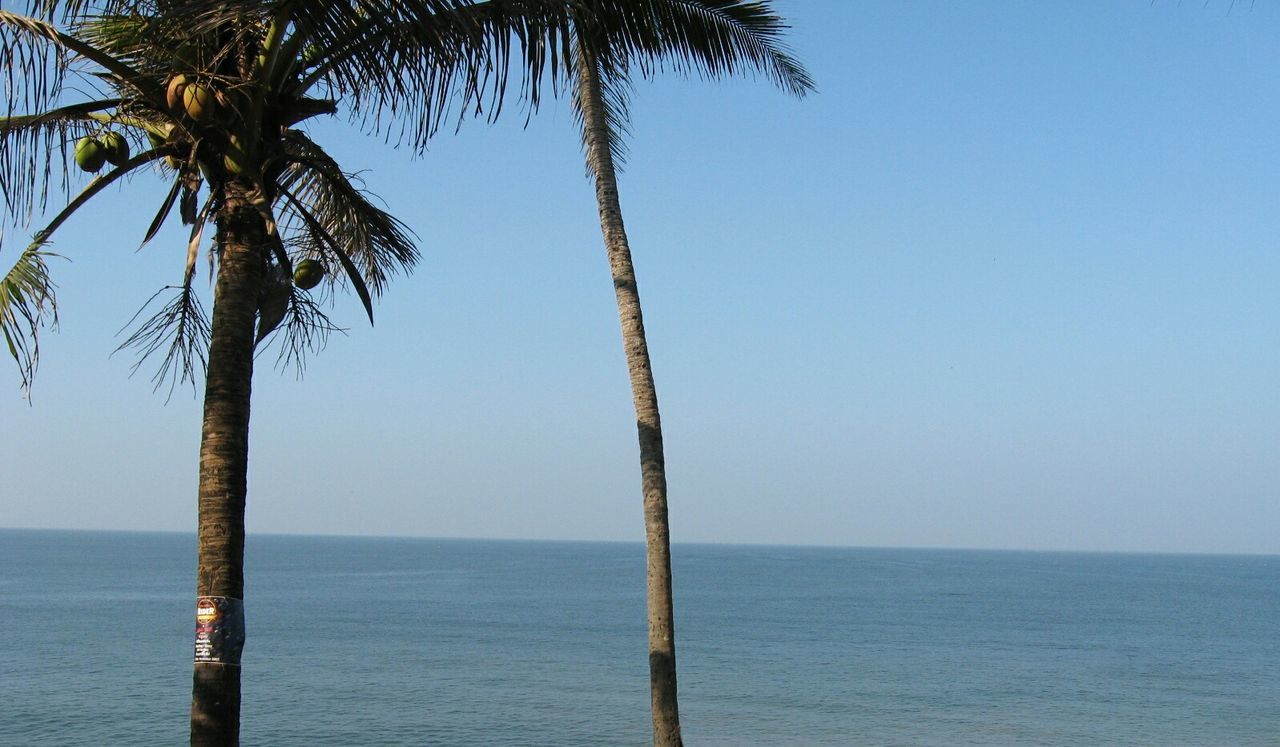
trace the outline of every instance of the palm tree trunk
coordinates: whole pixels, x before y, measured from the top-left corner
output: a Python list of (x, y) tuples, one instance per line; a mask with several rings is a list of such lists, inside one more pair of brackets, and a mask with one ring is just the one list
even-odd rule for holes
[(226, 197), (217, 217), (220, 258), (213, 309), (200, 458), (198, 501), (197, 635), (191, 716), (191, 745), (238, 745), (240, 710), (240, 649), (243, 643), (244, 529), (255, 312), (263, 276), (266, 230), (263, 217), (251, 203), (247, 185), (237, 182), (225, 186)]
[(682, 746), (678, 708), (667, 492), (661, 424), (634, 268), (621, 212), (597, 63), (583, 45), (579, 45), (577, 57), (579, 92), (588, 162), (594, 175), (601, 227), (614, 284), (637, 421), (646, 534), (649, 659), (654, 744), (659, 747)]

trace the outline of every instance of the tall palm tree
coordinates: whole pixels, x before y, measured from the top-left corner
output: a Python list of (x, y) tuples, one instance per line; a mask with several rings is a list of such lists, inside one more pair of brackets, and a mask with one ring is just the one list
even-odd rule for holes
[(572, 64), (574, 105), (580, 120), (588, 170), (594, 177), (598, 213), (616, 299), (637, 424), (646, 540), (648, 633), (653, 744), (668, 747), (682, 744), (678, 706), (667, 487), (661, 421), (632, 256), (623, 221), (616, 176), (617, 162), (624, 152), (622, 137), (627, 125), (628, 65), (635, 62), (645, 75), (665, 63), (713, 77), (745, 67), (763, 71), (788, 92), (802, 97), (813, 85), (805, 70), (777, 42), (784, 25), (765, 3), (736, 0), (650, 0), (638, 15), (646, 25), (643, 35), (602, 22), (599, 17), (578, 17), (573, 30)]
[[(786, 26), (765, 0), (485, 0), (468, 9), (472, 18), (501, 38), (515, 9), (526, 17), (518, 38), (524, 43), (523, 90), (532, 109), (537, 109), (543, 72), (549, 72), (554, 84), (570, 89), (580, 121), (588, 169), (595, 177), (598, 211), (617, 301), (637, 421), (646, 537), (649, 656), (654, 743), (666, 746), (680, 744), (675, 655), (667, 495), (661, 423), (634, 270), (618, 197), (615, 163), (626, 153), (622, 138), (626, 130), (629, 83), (632, 67), (646, 77), (668, 68), (709, 78), (746, 71), (761, 72), (789, 93), (801, 97), (814, 88), (810, 76), (779, 42)], [(495, 116), (503, 101), (499, 93), (490, 117)]]
[[(404, 226), (370, 202), (361, 185), (300, 128), (308, 119), (344, 108), (365, 131), (387, 133), (421, 146), (454, 102), (500, 109), (513, 39), (542, 38), (547, 21), (514, 0), (494, 4), (479, 22), (469, 0), (351, 0), (350, 4), (305, 0), (29, 0), (25, 15), (0, 9), (0, 48), (11, 96), (0, 116), (0, 187), (7, 219), (26, 226), (49, 198), (53, 162), (61, 160), (63, 175), (78, 167), (95, 172), (111, 163), (41, 229), (0, 281), (0, 329), (28, 387), (39, 359), (38, 330), (57, 319), (46, 246), (57, 229), (83, 204), (127, 175), (150, 168), (172, 182), (142, 241), (150, 240), (173, 211), (191, 228), (180, 282), (161, 291), (169, 298), (125, 343), (162, 356), (156, 385), (192, 380), (204, 369), (205, 389), (198, 494), (197, 632), (191, 717), (191, 744), (238, 743), (243, 625), (245, 511), (251, 383), (256, 349), (278, 337), (281, 362), (302, 365), (306, 355), (321, 348), (332, 325), (308, 290), (324, 280), (323, 296), (342, 283), (355, 290), (372, 322), (372, 300), (395, 272), (410, 269), (418, 254)], [(206, 319), (194, 279), (205, 226), (216, 227), (208, 262), (214, 285), (211, 319)], [(536, 99), (537, 79), (526, 88)]]

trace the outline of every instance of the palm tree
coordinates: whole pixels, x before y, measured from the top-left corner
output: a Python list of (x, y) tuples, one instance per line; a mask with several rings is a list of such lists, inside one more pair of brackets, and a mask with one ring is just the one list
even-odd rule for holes
[[(0, 47), (12, 96), (0, 118), (0, 186), (8, 219), (25, 226), (49, 198), (52, 163), (60, 157), (63, 173), (74, 173), (68, 151), (75, 141), (75, 166), (94, 173), (111, 163), (41, 229), (0, 281), (0, 328), (28, 388), (39, 359), (38, 330), (57, 321), (46, 246), (57, 229), (88, 200), (129, 174), (151, 168), (172, 182), (142, 241), (150, 240), (175, 210), (191, 229), (180, 282), (156, 294), (168, 299), (125, 343), (162, 356), (156, 383), (193, 381), (203, 368), (205, 385), (198, 496), (197, 632), (191, 719), (191, 744), (238, 743), (244, 591), (243, 558), (250, 399), (255, 350), (278, 337), (281, 363), (301, 365), (334, 328), (308, 290), (323, 280), (322, 297), (344, 283), (358, 295), (372, 322), (372, 301), (395, 272), (411, 268), (418, 254), (404, 226), (370, 202), (361, 185), (300, 128), (304, 121), (345, 108), (365, 131), (387, 133), (390, 126), (419, 148), (458, 98), (465, 107), (500, 109), (513, 38), (542, 38), (547, 20), (504, 2), (486, 10), (482, 23), (467, 0), (352, 0), (350, 5), (308, 0), (98, 0), (29, 0), (26, 14), (0, 10)], [(209, 272), (215, 280), (211, 320), (206, 318), (193, 280), (205, 227), (215, 225)], [(525, 89), (537, 97), (537, 79)]]
[(636, 417), (639, 445), (646, 540), (648, 633), (653, 744), (668, 747), (682, 744), (678, 706), (667, 493), (662, 428), (635, 273), (618, 195), (615, 164), (623, 153), (622, 137), (627, 125), (628, 64), (634, 57), (645, 75), (669, 59), (680, 70), (694, 69), (708, 77), (746, 67), (762, 70), (787, 91), (801, 97), (813, 87), (808, 74), (777, 42), (783, 23), (764, 3), (738, 0), (651, 0), (639, 15), (647, 24), (643, 35), (608, 26), (598, 18), (579, 18), (573, 29), (572, 72), (576, 76), (573, 100), (580, 120), (588, 170), (594, 176), (597, 206), (617, 304)]
[[(637, 420), (646, 534), (649, 657), (654, 744), (680, 745), (666, 480), (660, 418), (634, 269), (618, 200), (615, 163), (625, 152), (621, 137), (626, 129), (626, 107), (631, 65), (647, 76), (667, 67), (712, 78), (749, 69), (763, 73), (788, 92), (801, 97), (814, 88), (810, 76), (778, 41), (786, 26), (764, 0), (484, 0), (465, 10), (496, 41), (510, 36), (513, 30), (524, 45), (523, 90), (532, 109), (537, 109), (543, 72), (550, 70), (553, 82), (569, 85), (581, 123), (588, 170), (595, 176), (598, 210), (616, 295)], [(501, 110), (503, 85), (495, 86), (491, 119)]]
[(525, 42), (524, 86), (531, 108), (538, 108), (541, 75), (549, 69), (553, 82), (569, 87), (581, 125), (588, 170), (594, 175), (601, 226), (616, 296), (637, 421), (646, 537), (649, 658), (654, 744), (665, 746), (681, 744), (677, 694), (667, 495), (661, 425), (636, 280), (618, 198), (615, 163), (625, 152), (622, 136), (626, 129), (629, 74), (633, 66), (646, 77), (668, 67), (678, 72), (713, 77), (750, 70), (762, 73), (788, 92), (801, 97), (814, 88), (810, 76), (778, 41), (786, 26), (765, 0), (520, 0), (486, 0), (471, 10), (480, 23), (506, 22), (513, 3), (537, 22), (527, 22), (519, 39)]

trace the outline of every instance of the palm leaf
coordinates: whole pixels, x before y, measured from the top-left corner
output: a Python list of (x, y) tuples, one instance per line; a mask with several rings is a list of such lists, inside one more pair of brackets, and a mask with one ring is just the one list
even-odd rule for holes
[(434, 132), (457, 97), (456, 92), (475, 87), (493, 71), (488, 67), (482, 28), (460, 11), (470, 4), (459, 0), (407, 0), (399, 2), (380, 0), (357, 0), (358, 12), (300, 4), (296, 20), (299, 30), (321, 54), (319, 63), (298, 81), (299, 92), (319, 84), (349, 98), (350, 109), (368, 129), (389, 133), (392, 121), (399, 130), (398, 138), (407, 138), (420, 145)]
[[(300, 131), (292, 130), (287, 133), (291, 164), (281, 175), (278, 183), (315, 219), (291, 222), (287, 228), (314, 235), (308, 245), (324, 248), (329, 242), (353, 262), (375, 296), (382, 294), (391, 276), (400, 271), (412, 269), (419, 256), (410, 231), (404, 224), (374, 204), (355, 176), (344, 172), (332, 158)], [(323, 230), (323, 238), (315, 232), (317, 228)]]
[(0, 281), (0, 328), (10, 354), (18, 365), (22, 388), (29, 393), (34, 374), (39, 362), (39, 330), (46, 326), (57, 327), (55, 285), (50, 281), (46, 260), (54, 255), (44, 250), (42, 243), (36, 242), (27, 247)]
[(70, 202), (42, 229), (36, 233), (35, 242), (40, 243), (47, 242), (52, 235), (64, 222), (90, 199), (127, 174), (141, 166), (156, 160), (164, 155), (160, 149), (154, 149), (134, 156), (121, 165), (91, 181), (88, 186)]
[[(593, 0), (578, 7), (572, 21), (573, 48), (563, 68), (551, 70), (557, 76), (576, 77), (580, 58), (584, 56), (600, 89), (604, 120), (607, 126), (601, 134), (616, 167), (625, 161), (629, 117), (630, 73), (633, 68), (647, 78), (665, 69), (712, 78), (750, 70), (763, 73), (788, 92), (801, 97), (813, 88), (813, 80), (780, 42), (780, 34), (787, 28), (765, 3), (740, 0), (638, 0), (618, 6), (609, 0)], [(571, 86), (574, 112), (580, 128), (583, 123), (580, 86)], [(587, 135), (583, 129), (584, 149)]]
[[(41, 20), (0, 10), (0, 26), (17, 37), (23, 35), (30, 39), (47, 43), (91, 61), (115, 76), (119, 83), (131, 87), (156, 102), (162, 101), (163, 92), (156, 80), (132, 68), (107, 52), (97, 48), (81, 39), (62, 32), (52, 25)], [(0, 36), (7, 53), (10, 47), (10, 33), (5, 33)], [(48, 107), (37, 105), (37, 111)]]
[(285, 317), (294, 288), (285, 265), (271, 264), (259, 298), (258, 313), (258, 327), (254, 343), (256, 347), (273, 331)]
[(42, 211), (47, 207), (48, 190), (55, 162), (60, 163), (64, 190), (69, 185), (68, 168), (70, 144), (80, 137), (90, 134), (98, 125), (100, 112), (119, 106), (120, 99), (107, 99), (57, 108), (37, 114), (13, 115), (0, 117), (0, 194), (4, 201), (5, 215), (25, 226), (37, 208)]
[(49, 22), (60, 22), (66, 25), (72, 25), (98, 14), (116, 14), (138, 9), (144, 4), (131, 0), (21, 0), (26, 9), (25, 14), (33, 16)]
[(628, 2), (624, 0), (593, 0), (582, 5), (583, 12), (573, 20), (580, 39), (605, 63), (625, 66), (625, 60), (637, 63), (646, 77), (663, 69), (715, 78), (745, 72), (763, 73), (790, 94), (802, 96), (814, 88), (811, 77), (780, 41), (787, 28), (780, 17), (772, 13), (767, 3), (753, 0), (650, 0), (646, 2)]
[[(191, 223), (192, 227), (188, 241), (183, 280), (184, 286), (190, 284), (195, 272), (195, 266), (205, 227), (209, 221), (210, 216), (215, 205), (215, 201), (212, 195), (206, 201), (204, 205)], [(212, 281), (213, 276), (211, 259), (210, 281)]]
[[(549, 32), (570, 27), (567, 6), (580, 0), (506, 0), (477, 3), (472, 0), (354, 0), (350, 3), (297, 0), (289, 4), (291, 36), (284, 47), (299, 50), (304, 44), (316, 51), (318, 58), (286, 93), (298, 99), (318, 87), (347, 100), (347, 110), (369, 130), (422, 147), (453, 108), (499, 111), (515, 59), (513, 40), (530, 47), (534, 60), (543, 60), (544, 40)], [(263, 4), (247, 0), (189, 0), (174, 8), (187, 22), (193, 34), (211, 33), (245, 17), (263, 18)], [(536, 100), (542, 68), (536, 74), (523, 75), (532, 99)]]
[[(630, 133), (629, 100), (633, 87), (625, 72), (614, 67), (606, 68), (592, 52), (579, 44), (574, 47), (572, 63), (576, 68), (578, 64), (593, 65), (596, 79), (600, 87), (602, 114), (607, 126), (602, 134), (605, 142), (601, 145), (609, 150), (615, 168), (620, 168), (625, 161), (627, 151), (626, 138)], [(571, 94), (574, 114), (582, 137), (584, 150), (589, 150), (588, 135), (584, 121), (582, 96), (584, 92), (582, 86), (573, 86)], [(586, 159), (586, 166), (589, 178), (594, 176), (592, 159)], [(584, 60), (579, 61), (578, 56), (585, 56)]]
[(281, 336), (280, 352), (277, 357), (277, 366), (282, 369), (293, 367), (300, 377), (305, 367), (306, 357), (321, 351), (327, 343), (329, 335), (334, 332), (345, 332), (345, 330), (334, 325), (317, 303), (305, 294), (296, 292), (296, 288), (289, 296), (287, 310)]
[(367, 313), (371, 326), (374, 322), (372, 298), (357, 266), (339, 244), (337, 240), (324, 226), (293, 194), (286, 190), (282, 190), (282, 194), (296, 213), (307, 225), (313, 240), (340, 262)]
[[(76, 36), (117, 60), (121, 61), (140, 71), (153, 72), (157, 79), (170, 72), (178, 58), (185, 54), (195, 56), (202, 50), (201, 46), (193, 44), (194, 39), (190, 29), (179, 17), (132, 14), (109, 14), (103, 13), (88, 18), (74, 26)], [(194, 65), (199, 61), (193, 58), (190, 62)]]
[(169, 382), (169, 396), (179, 383), (191, 382), (193, 386), (197, 376), (205, 370), (207, 362), (206, 358), (210, 337), (210, 322), (190, 281), (180, 286), (167, 286), (156, 293), (139, 310), (125, 327), (129, 328), (163, 295), (172, 294), (171, 298), (166, 302), (117, 347), (116, 353), (128, 348), (139, 349), (139, 355), (131, 370), (135, 374), (152, 355), (164, 350), (164, 355), (153, 379), (155, 390), (159, 390), (165, 383)]
[[(17, 25), (0, 21), (0, 58), (4, 77), (5, 107), (1, 113), (9, 117), (20, 112), (40, 112), (53, 108), (61, 95), (70, 58), (60, 47), (50, 44), (43, 37), (24, 31)], [(5, 17), (24, 18), (8, 12)]]
[(139, 249), (146, 245), (157, 234), (176, 203), (184, 182), (185, 177), (180, 171), (175, 177), (170, 189), (160, 207), (152, 222), (149, 226), (140, 245)]

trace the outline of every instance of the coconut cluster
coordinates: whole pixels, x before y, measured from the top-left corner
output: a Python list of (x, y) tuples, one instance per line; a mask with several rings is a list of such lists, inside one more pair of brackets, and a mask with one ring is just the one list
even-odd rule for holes
[(108, 162), (116, 166), (124, 164), (130, 158), (130, 150), (128, 142), (119, 132), (108, 131), (96, 137), (87, 136), (79, 139), (75, 144), (74, 158), (78, 167), (89, 173), (97, 173)]
[(166, 89), (166, 102), (172, 111), (184, 115), (191, 120), (198, 123), (208, 122), (212, 119), (219, 106), (225, 103), (210, 85), (191, 76), (179, 74), (170, 79)]

